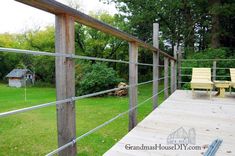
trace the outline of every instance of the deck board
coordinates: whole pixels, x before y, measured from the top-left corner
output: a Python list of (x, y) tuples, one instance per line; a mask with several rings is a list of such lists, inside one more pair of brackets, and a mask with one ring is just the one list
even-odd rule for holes
[(109, 150), (103, 156), (151, 156), (155, 155), (170, 156), (197, 156), (203, 155), (207, 148), (199, 150), (129, 150), (125, 149), (126, 144), (135, 145), (148, 145), (153, 146), (157, 144), (167, 145), (167, 136), (182, 126), (187, 132), (190, 128), (194, 128), (196, 132), (196, 146), (202, 146), (210, 144), (212, 141), (218, 138), (223, 139), (223, 141), (219, 149), (216, 154), (216, 156), (230, 156), (235, 155), (235, 94), (227, 94), (226, 98), (220, 98), (214, 97), (210, 100), (206, 92), (200, 91), (196, 92), (196, 97), (192, 98), (191, 91), (177, 90), (156, 109), (152, 112), (131, 131), (118, 142)]

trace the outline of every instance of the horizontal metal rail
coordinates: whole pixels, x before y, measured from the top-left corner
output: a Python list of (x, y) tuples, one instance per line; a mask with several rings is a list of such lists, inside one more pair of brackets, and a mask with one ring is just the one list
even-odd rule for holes
[(154, 97), (160, 94), (165, 91), (165, 90), (171, 88), (169, 87), (167, 88), (166, 88), (162, 90), (156, 94), (152, 96), (149, 98), (148, 98), (139, 104), (132, 108), (126, 111), (121, 113), (109, 120), (100, 125), (84, 134), (71, 141), (55, 150), (47, 154), (46, 156), (51, 156), (58, 153), (59, 152), (70, 146), (73, 146), (76, 142), (93, 133), (107, 125), (111, 123), (117, 119), (123, 116), (133, 110), (139, 107), (144, 104), (150, 100)]
[(235, 61), (235, 59), (231, 58), (233, 59), (183, 59), (180, 61), (186, 61), (184, 62), (189, 61), (195, 61), (193, 62), (198, 61)]
[(178, 82), (182, 84), (183, 83), (191, 83), (189, 82)]
[(167, 77), (162, 77), (157, 80), (164, 80), (166, 78), (170, 78), (170, 76), (165, 76)]
[[(102, 58), (93, 57), (85, 56), (70, 54), (66, 54), (47, 52), (41, 51), (25, 50), (20, 49), (6, 48), (0, 47), (0, 52), (15, 53), (24, 54), (28, 54), (38, 56), (47, 56), (60, 57), (64, 57), (76, 59), (90, 60), (99, 61), (109, 62), (118, 63), (130, 64), (133, 63), (138, 65), (147, 66), (153, 66), (153, 64), (143, 63), (136, 62), (138, 63), (132, 62), (121, 60), (110, 59)], [(162, 65), (157, 65), (160, 66)]]
[[(22, 113), (24, 112), (33, 110), (45, 107), (56, 105), (64, 104), (64, 103), (78, 100), (91, 97), (100, 95), (115, 91), (128, 88), (133, 86), (124, 86), (126, 87), (115, 88), (102, 91), (94, 93), (89, 94), (76, 97), (72, 97), (68, 99), (61, 100), (47, 103), (41, 104), (34, 106), (24, 108), (0, 113), (0, 117), (4, 117), (15, 114)], [(152, 80), (150, 81), (142, 82), (135, 85), (136, 86), (144, 85), (145, 84), (151, 83), (154, 81)], [(160, 79), (162, 78), (158, 79), (158, 82)]]
[(176, 61), (176, 59), (168, 54), (157, 48), (151, 45), (150, 45), (143, 41), (131, 35), (111, 26), (105, 23), (85, 14), (77, 10), (67, 6), (54, 0), (33, 0), (28, 1), (24, 0), (15, 0), (20, 2), (39, 9), (52, 13), (56, 15), (60, 15), (62, 14), (74, 17), (74, 20), (82, 24), (95, 29), (106, 33), (119, 38), (125, 40), (129, 42), (134, 42), (138, 44), (140, 46), (150, 50), (153, 52), (158, 52), (164, 56), (175, 61)]
[[(224, 68), (216, 67), (216, 71), (218, 69), (231, 69), (229, 68)], [(235, 67), (230, 67), (233, 68)]]
[(142, 82), (137, 84), (137, 86), (143, 85), (154, 82), (154, 80), (149, 80), (151, 81)]
[[(231, 77), (227, 75), (224, 76), (220, 75), (213, 76), (213, 75), (210, 77)], [(186, 77), (191, 77), (193, 75), (181, 75), (179, 76)]]
[(137, 65), (148, 66), (153, 66), (153, 64), (143, 63), (136, 63)]
[(10, 111), (6, 112), (0, 113), (0, 117), (3, 117), (15, 114), (22, 113), (24, 112), (33, 110), (45, 107), (52, 106), (58, 104), (58, 105), (61, 104), (68, 102), (72, 101), (70, 100), (72, 99), (63, 99), (65, 100), (56, 101), (47, 103), (34, 106), (30, 107), (28, 107), (20, 109)]
[[(181, 69), (192, 69), (192, 68), (206, 68), (206, 67), (180, 67)], [(216, 67), (216, 70), (221, 70), (221, 69), (230, 69), (230, 68), (219, 68), (219, 67), (218, 68)], [(231, 68), (234, 68), (234, 67), (231, 67)], [(213, 69), (211, 69), (212, 71)], [(211, 67), (211, 68), (213, 68)]]

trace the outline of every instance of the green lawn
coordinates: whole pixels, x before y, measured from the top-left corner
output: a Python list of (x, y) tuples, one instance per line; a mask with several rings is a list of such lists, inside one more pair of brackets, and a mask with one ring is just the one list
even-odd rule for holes
[[(44, 155), (57, 148), (56, 110), (54, 105), (50, 107), (43, 108), (27, 112), (6, 117), (0, 118), (0, 156), (27, 156)], [(118, 97), (107, 96), (103, 97), (97, 97), (80, 100), (76, 102), (76, 120), (77, 136), (81, 135), (92, 129), (122, 112), (128, 109), (128, 97)], [(79, 141), (77, 145), (78, 147), (78, 154), (84, 156), (93, 155), (101, 155), (106, 151), (128, 132), (128, 120), (127, 116), (122, 117), (91, 135)], [(33, 87), (27, 89), (27, 101), (24, 100), (24, 89), (11, 88), (4, 84), (0, 84), (0, 112), (26, 107), (53, 101), (55, 100), (55, 88), (39, 88)], [(139, 95), (138, 99), (139, 103), (152, 96), (152, 84), (148, 84), (139, 87)], [(152, 106), (151, 100), (144, 105), (138, 108), (138, 120), (140, 121), (151, 112)], [(163, 101), (163, 95), (161, 94), (159, 101)]]

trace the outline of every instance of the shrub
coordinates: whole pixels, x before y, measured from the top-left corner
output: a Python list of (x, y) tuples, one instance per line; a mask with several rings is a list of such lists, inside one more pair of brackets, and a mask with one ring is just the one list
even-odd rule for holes
[[(194, 53), (190, 56), (185, 59), (188, 59), (229, 59), (234, 59), (235, 57), (235, 55), (231, 53), (232, 52), (227, 49), (223, 48), (218, 48), (220, 49), (206, 49), (206, 50)], [(213, 61), (185, 61), (182, 63), (182, 67), (203, 67), (212, 68), (213, 66)], [(227, 60), (225, 61), (217, 61), (217, 65), (216, 63), (217, 68), (230, 68), (235, 67), (235, 62), (232, 60)], [(227, 69), (217, 69), (216, 71), (216, 75), (223, 76), (229, 76), (229, 70)], [(183, 75), (190, 75), (192, 74), (192, 69), (183, 69), (182, 72)], [(181, 81), (188, 82), (191, 80), (191, 76), (186, 77), (187, 76), (183, 76)], [(226, 77), (218, 77), (215, 79), (220, 80), (230, 80), (230, 78)], [(187, 85), (182, 86), (186, 88), (189, 86)]]
[(116, 72), (111, 68), (107, 67), (107, 65), (100, 63), (96, 63), (89, 66), (86, 65), (86, 67), (82, 69), (81, 65), (77, 68), (81, 68), (75, 70), (80, 72), (81, 73), (76, 73), (76, 89), (77, 95), (83, 95), (100, 91), (113, 88), (120, 82), (124, 80), (118, 77)]

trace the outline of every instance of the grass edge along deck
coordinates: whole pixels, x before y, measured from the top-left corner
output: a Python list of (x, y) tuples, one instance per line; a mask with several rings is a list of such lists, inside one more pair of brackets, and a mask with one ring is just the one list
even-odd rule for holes
[[(227, 98), (218, 98), (213, 96), (211, 101), (209, 95), (202, 91), (197, 91), (197, 96), (192, 99), (192, 92), (190, 91), (177, 90), (155, 110), (151, 113), (132, 130), (103, 155), (106, 156), (135, 156), (159, 155), (180, 156), (182, 155), (199, 156), (204, 154), (208, 148), (202, 148), (208, 146), (212, 141), (218, 138), (223, 139), (223, 142), (217, 151), (216, 156), (234, 155), (235, 151), (234, 149), (235, 145), (235, 127), (234, 123), (235, 119), (235, 94), (227, 94)], [(124, 147), (137, 146), (148, 145), (152, 146), (161, 144), (163, 146), (167, 145), (167, 137), (176, 130), (182, 127), (187, 133), (189, 129), (194, 128), (196, 133), (195, 138), (196, 144), (194, 145), (189, 144), (189, 146), (200, 146), (201, 150), (128, 150)], [(214, 95), (215, 92), (211, 93)]]

